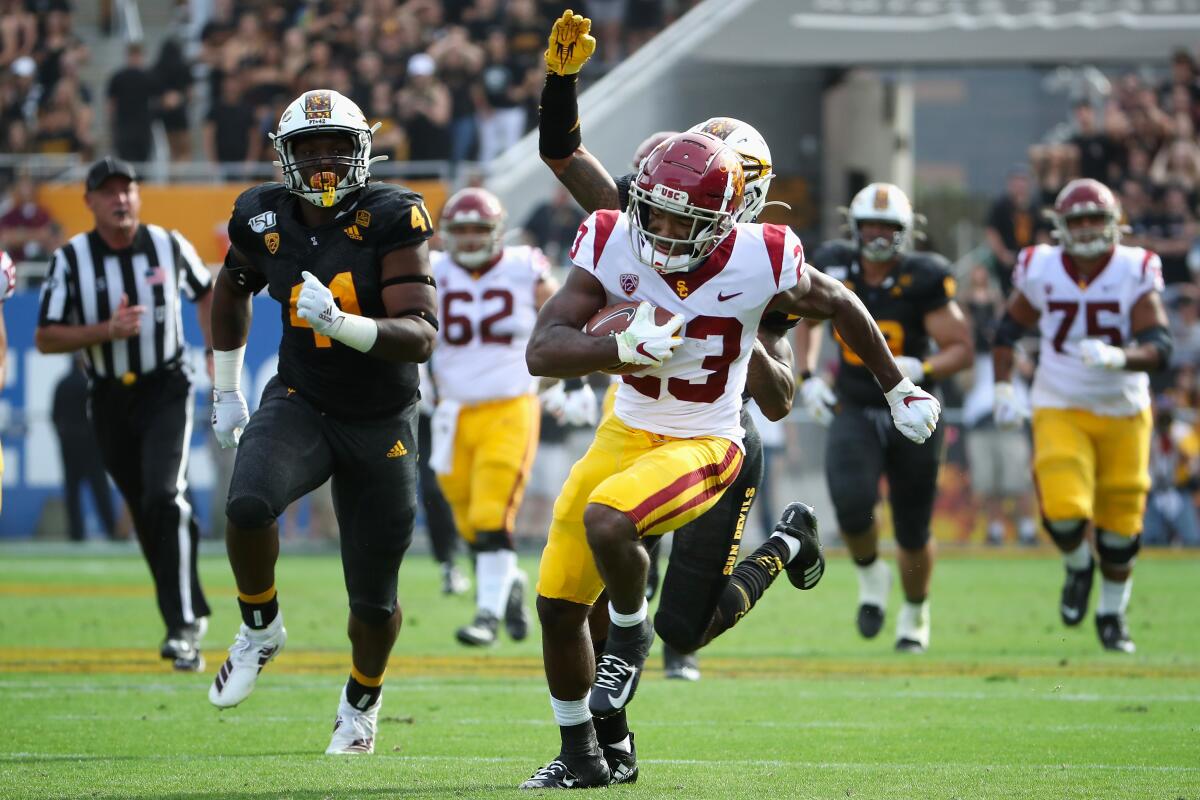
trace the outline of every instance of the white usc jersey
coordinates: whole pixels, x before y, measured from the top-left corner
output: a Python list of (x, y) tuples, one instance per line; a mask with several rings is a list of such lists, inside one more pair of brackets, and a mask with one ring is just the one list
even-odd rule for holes
[(594, 212), (581, 226), (570, 255), (575, 265), (594, 275), (606, 290), (609, 303), (643, 301), (684, 316), (683, 342), (661, 368), (648, 368), (630, 376), (622, 376), (613, 409), (618, 418), (633, 428), (675, 437), (722, 436), (741, 444), (744, 431), (740, 424), (741, 397), (746, 379), (749, 359), (761, 317), (774, 296), (795, 286), (804, 264), (803, 248), (798, 238), (787, 226), (741, 223), (700, 266), (688, 272), (662, 273), (641, 262), (632, 248), (628, 216), (612, 209)]
[(11, 297), (15, 293), (16, 279), (16, 271), (14, 262), (5, 251), (0, 250), (0, 303), (2, 303)]
[(473, 273), (455, 262), (447, 252), (432, 252), (431, 261), (439, 298), (439, 326), (437, 346), (431, 360), (431, 370), (439, 401), (446, 400), (468, 403), (510, 398), (535, 392), (535, 383), (526, 366), (525, 350), (536, 320), (535, 294), (537, 285), (548, 277), (549, 263), (539, 249), (526, 246), (505, 247), (499, 261), (489, 268)]
[(1118, 245), (1108, 263), (1090, 280), (1083, 280), (1060, 246), (1038, 245), (1021, 251), (1014, 273), (1014, 285), (1040, 314), (1038, 325), (1041, 339), (1040, 355), (1032, 389), (1033, 408), (1076, 408), (1107, 416), (1130, 416), (1150, 405), (1148, 374), (1144, 372), (1107, 370), (1083, 365), (1079, 352), (1080, 342), (1087, 338), (1097, 338), (1118, 347), (1131, 341), (1130, 312), (1137, 301), (1148, 292), (1162, 290), (1161, 263), (1157, 255), (1143, 248)]

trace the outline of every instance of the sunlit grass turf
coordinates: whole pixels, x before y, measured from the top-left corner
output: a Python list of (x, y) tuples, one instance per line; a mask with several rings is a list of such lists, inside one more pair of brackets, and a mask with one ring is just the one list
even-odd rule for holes
[[(938, 566), (933, 599), (933, 652), (918, 658), (891, 653), (891, 623), (877, 641), (863, 642), (853, 630), (854, 574), (837, 556), (820, 588), (803, 594), (781, 581), (741, 625), (702, 654), (703, 679), (698, 685), (659, 680), (657, 652), (630, 714), (643, 770), (638, 785), (613, 791), (650, 797), (859, 797), (1200, 798), (1200, 560), (1144, 558), (1139, 562), (1130, 623), (1140, 652), (1127, 658), (1101, 652), (1089, 619), (1080, 629), (1062, 629), (1055, 612), (1061, 566), (1049, 555), (1034, 558), (947, 558)], [(279, 572), (280, 598), (290, 636), (287, 650), (265, 670), (255, 694), (239, 708), (219, 713), (206, 703), (206, 688), (237, 625), (231, 578), (223, 557), (204, 558), (202, 569), (214, 608), (206, 676), (173, 674), (155, 657), (162, 634), (142, 562), (134, 557), (23, 557), (0, 550), (0, 717), (7, 735), (0, 742), (0, 797), (475, 797), (515, 793), (514, 786), (558, 751), (542, 676), (537, 638), (479, 653), (454, 644), (453, 629), (471, 618), (471, 600), (438, 595), (438, 574), (426, 558), (412, 557), (401, 572), (406, 621), (389, 675), (375, 757), (336, 760), (322, 755), (348, 662), (343, 581), (336, 558), (283, 556)]]

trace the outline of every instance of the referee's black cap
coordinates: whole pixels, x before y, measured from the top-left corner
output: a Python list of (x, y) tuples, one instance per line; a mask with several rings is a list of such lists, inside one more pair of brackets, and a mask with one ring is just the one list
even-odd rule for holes
[(123, 160), (107, 156), (92, 165), (88, 171), (85, 184), (88, 191), (94, 191), (100, 188), (107, 179), (116, 176), (124, 177), (132, 181), (138, 181), (138, 176), (132, 164)]

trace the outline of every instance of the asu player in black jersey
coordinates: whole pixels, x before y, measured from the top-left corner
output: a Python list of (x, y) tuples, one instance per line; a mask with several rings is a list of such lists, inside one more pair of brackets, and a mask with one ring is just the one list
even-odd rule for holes
[[(222, 447), (239, 447), (227, 503), (227, 548), (237, 587), (243, 623), (208, 695), (217, 707), (235, 706), (251, 693), (260, 670), (281, 651), (287, 639), (273, 575), (278, 552), (277, 516), (292, 502), (331, 478), (348, 600), (352, 662), (327, 754), (372, 753), (384, 671), (402, 620), (396, 597), (398, 568), (411, 539), (416, 505), (416, 443), (417, 363), (429, 359), (436, 335), (436, 302), (426, 243), (433, 225), (419, 195), (396, 185), (368, 184), (372, 130), (356, 105), (335, 91), (308, 91), (288, 106), (273, 137), (285, 183), (267, 183), (246, 191), (237, 199), (229, 226), (231, 247), (216, 284), (213, 308), (215, 363), (213, 426)], [(238, 385), (251, 318), (251, 296), (263, 288), (280, 304), (283, 326), (277, 374), (269, 383), (252, 419)]]
[[(882, 627), (892, 579), (890, 570), (878, 556), (878, 527), (874, 516), (880, 476), (887, 477), (905, 603), (897, 619), (896, 650), (923, 653), (929, 646), (929, 590), (935, 551), (929, 530), (941, 452), (941, 432), (923, 444), (915, 444), (894, 431), (883, 391), (859, 358), (842, 343), (833, 393), (821, 378), (812, 374), (820, 342), (807, 323), (797, 327), (797, 347), (803, 368), (800, 391), (803, 403), (818, 423), (833, 424), (827, 442), (825, 470), (842, 535), (859, 570), (858, 630), (866, 638), (874, 638)], [(884, 334), (900, 368), (910, 380), (931, 392), (939, 381), (972, 364), (971, 332), (954, 299), (955, 285), (946, 260), (938, 254), (906, 252), (913, 231), (914, 215), (908, 197), (893, 184), (871, 183), (853, 198), (848, 214), (853, 241), (827, 241), (811, 258), (811, 264), (857, 293)], [(937, 354), (930, 355), (930, 342), (937, 345)]]

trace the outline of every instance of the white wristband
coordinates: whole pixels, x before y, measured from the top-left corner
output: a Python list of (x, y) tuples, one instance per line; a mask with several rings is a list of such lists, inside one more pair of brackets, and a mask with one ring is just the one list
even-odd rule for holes
[(214, 368), (214, 375), (213, 388), (218, 391), (237, 391), (240, 387), (240, 378), (245, 354), (246, 346), (244, 345), (233, 350), (226, 351), (218, 350), (213, 350)]
[(352, 314), (343, 313), (337, 325), (337, 329), (329, 332), (330, 337), (352, 348), (364, 353), (368, 352), (374, 345), (378, 336), (378, 324), (374, 319)]

